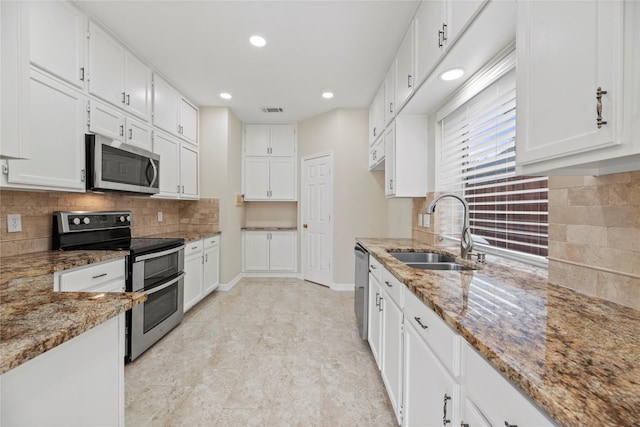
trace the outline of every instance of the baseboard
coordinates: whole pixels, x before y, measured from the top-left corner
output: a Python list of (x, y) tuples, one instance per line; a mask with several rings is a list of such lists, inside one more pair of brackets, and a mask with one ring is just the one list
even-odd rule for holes
[(264, 272), (250, 273), (244, 272), (246, 273), (242, 273), (242, 277), (249, 278), (298, 278), (298, 273), (275, 272)]
[(330, 285), (330, 289), (336, 291), (349, 291), (353, 292), (355, 288), (354, 284), (348, 284), (350, 283), (344, 284), (340, 284), (334, 283)]
[(243, 277), (243, 273), (240, 273), (228, 283), (226, 284), (221, 284), (217, 289), (217, 290), (222, 291), (228, 291), (232, 289)]

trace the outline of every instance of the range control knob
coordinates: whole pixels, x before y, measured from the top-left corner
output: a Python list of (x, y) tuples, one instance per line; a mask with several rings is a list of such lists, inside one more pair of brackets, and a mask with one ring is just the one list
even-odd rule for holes
[(126, 217), (127, 221), (127, 222), (131, 222), (131, 216), (129, 215)]
[(90, 219), (89, 217), (85, 217), (83, 220), (84, 224), (88, 224), (87, 225), (90, 223)]
[(119, 219), (119, 221), (124, 223), (126, 219), (124, 216), (120, 216)]
[(81, 221), (80, 218), (77, 217), (73, 219), (73, 224), (78, 225), (82, 222)]

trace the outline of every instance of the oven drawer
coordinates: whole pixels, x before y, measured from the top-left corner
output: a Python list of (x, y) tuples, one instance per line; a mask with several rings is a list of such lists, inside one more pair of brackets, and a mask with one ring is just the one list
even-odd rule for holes
[(55, 290), (60, 291), (75, 291), (102, 292), (107, 291), (116, 292), (120, 292), (124, 291), (125, 277), (125, 258), (106, 261), (65, 271), (58, 273), (54, 281)]

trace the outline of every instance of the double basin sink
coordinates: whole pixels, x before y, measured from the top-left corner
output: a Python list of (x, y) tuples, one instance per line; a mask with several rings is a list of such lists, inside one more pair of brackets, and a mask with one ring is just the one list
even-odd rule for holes
[(455, 270), (459, 271), (464, 270), (472, 270), (472, 268), (462, 264), (456, 263), (454, 257), (442, 254), (429, 252), (390, 252), (388, 253), (408, 266), (413, 268), (429, 270)]

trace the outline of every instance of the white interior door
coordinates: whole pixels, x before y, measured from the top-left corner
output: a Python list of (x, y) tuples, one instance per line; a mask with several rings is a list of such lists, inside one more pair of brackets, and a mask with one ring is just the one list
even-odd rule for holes
[(333, 183), (331, 174), (333, 161), (333, 154), (325, 154), (303, 158), (302, 175), (301, 202), (302, 222), (302, 273), (305, 280), (328, 286), (332, 285), (332, 215)]

